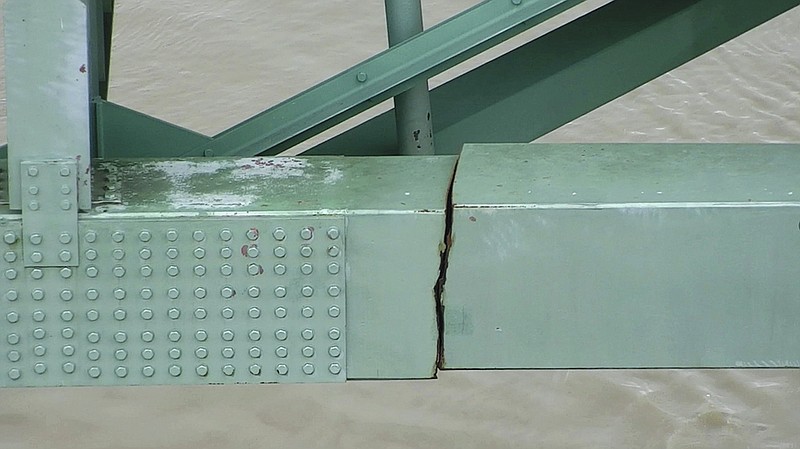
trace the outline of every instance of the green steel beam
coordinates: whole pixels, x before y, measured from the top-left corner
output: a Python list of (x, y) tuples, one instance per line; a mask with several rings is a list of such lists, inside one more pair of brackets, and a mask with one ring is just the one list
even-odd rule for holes
[[(8, 113), (9, 167), (9, 182), (10, 204), (13, 209), (22, 209), (23, 201), (21, 163), (26, 161), (73, 160), (78, 166), (75, 188), (79, 192), (77, 200), (82, 210), (91, 208), (91, 193), (89, 175), (91, 157), (94, 149), (94, 114), (91, 105), (92, 93), (97, 91), (92, 50), (92, 14), (96, 9), (96, 1), (70, 0), (42, 0), (35, 2), (24, 0), (8, 0), (5, 4), (5, 65)], [(62, 184), (55, 178), (52, 185), (41, 187), (60, 189)]]
[(165, 154), (174, 154), (188, 151), (209, 141), (209, 137), (105, 100), (97, 98), (95, 103), (97, 122), (98, 155), (103, 158), (159, 157)]
[[(685, 0), (663, 1), (617, 0), (581, 18), (565, 25), (493, 61), (483, 65), (433, 90), (431, 97), (437, 153), (457, 154), (465, 142), (529, 142), (551, 131), (800, 4), (799, 0), (773, 0), (766, 2), (747, 0)], [(392, 154), (396, 153), (395, 126), (391, 110), (314, 148), (308, 154)]]
[(582, 2), (584, 0), (488, 0), (421, 34), (365, 61), (302, 93), (215, 136), (211, 142), (184, 154), (188, 156), (202, 155), (205, 150), (211, 150), (216, 155), (237, 155), (276, 154), (397, 94), (420, 82), (449, 68), (493, 46)]
[(451, 246), (444, 297), (444, 369), (553, 368), (668, 368), (800, 367), (800, 265), (796, 264), (800, 247), (800, 177), (800, 145), (640, 145), (598, 144), (586, 145), (507, 144), (501, 145), (467, 145), (460, 158), (453, 190)]
[[(0, 386), (136, 385), (301, 382), (337, 382), (360, 379), (432, 378), (436, 371), (439, 335), (434, 287), (438, 279), (446, 224), (447, 200), (456, 160), (453, 156), (344, 158), (340, 157), (154, 160), (131, 159), (94, 161), (97, 190), (115, 192), (78, 217), (79, 266), (26, 268), (22, 256), (28, 243), (21, 215), (0, 204)], [(33, 225), (52, 224), (43, 219)], [(0, 161), (0, 177), (6, 167)]]

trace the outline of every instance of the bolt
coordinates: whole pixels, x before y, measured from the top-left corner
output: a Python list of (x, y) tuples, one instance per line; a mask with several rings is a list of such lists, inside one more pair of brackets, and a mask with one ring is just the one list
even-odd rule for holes
[(203, 377), (207, 376), (208, 372), (209, 371), (207, 366), (205, 365), (200, 365), (196, 367), (196, 372), (199, 376)]
[(301, 290), (301, 294), (305, 297), (309, 297), (313, 296), (314, 291), (312, 287), (308, 285), (305, 285)]
[(313, 317), (314, 313), (314, 309), (311, 307), (304, 307), (302, 310), (302, 314), (305, 318), (309, 318)]
[(101, 373), (101, 369), (99, 367), (94, 366), (90, 368), (89, 367), (88, 373), (90, 377), (95, 378), (95, 379), (100, 377)]
[(181, 375), (182, 371), (181, 367), (176, 365), (172, 365), (171, 367), (170, 365), (169, 371), (170, 375), (174, 377), (177, 377)]
[(42, 253), (38, 252), (33, 252), (32, 254), (31, 252), (30, 258), (33, 263), (40, 263), (43, 261), (43, 257)]
[(39, 172), (38, 168), (34, 167), (29, 167), (27, 171), (28, 176), (33, 177), (34, 177), (38, 176)]
[(63, 195), (67, 195), (71, 193), (72, 190), (70, 186), (65, 184), (61, 186), (61, 192)]
[(232, 238), (232, 233), (230, 229), (223, 229), (222, 231), (221, 229), (219, 236), (221, 240), (226, 241), (226, 242), (231, 240)]
[(179, 235), (177, 231), (178, 230), (171, 229), (167, 231), (166, 236), (167, 240), (171, 242), (175, 242), (178, 239)]
[(260, 375), (261, 373), (261, 366), (256, 364), (254, 364), (249, 367), (249, 370), (252, 375)]
[(206, 268), (202, 265), (198, 265), (194, 267), (194, 272), (196, 276), (200, 277), (204, 276), (206, 272)]
[(256, 330), (253, 330), (249, 332), (248, 336), (251, 341), (258, 341), (261, 339), (261, 335), (260, 331)]
[(341, 351), (339, 347), (337, 346), (333, 346), (329, 348), (329, 355), (332, 357), (336, 358), (340, 356), (341, 355)]
[(511, 0), (512, 4), (516, 5), (520, 5), (522, 2), (522, 0)]
[(273, 236), (275, 240), (279, 241), (283, 241), (286, 237), (286, 233), (284, 229), (280, 228), (276, 228), (273, 232)]
[(181, 350), (177, 348), (173, 348), (169, 350), (169, 357), (175, 360), (179, 359), (181, 356)]
[(309, 358), (313, 356), (314, 355), (314, 351), (313, 347), (309, 346), (307, 346), (303, 348), (302, 353), (305, 357)]
[(261, 356), (261, 349), (257, 347), (251, 347), (249, 351), (249, 356), (250, 354), (251, 358), (260, 358)]
[(285, 347), (281, 346), (276, 349), (276, 356), (280, 358), (286, 358), (288, 355), (288, 349)]
[(120, 378), (124, 378), (126, 377), (128, 372), (126, 367), (120, 366), (115, 369), (115, 374)]
[(74, 363), (70, 362), (65, 362), (62, 366), (63, 371), (67, 374), (71, 374), (75, 372), (75, 367)]
[(43, 241), (43, 236), (40, 234), (31, 234), (29, 238), (31, 244), (36, 245), (40, 245)]
[(288, 369), (287, 365), (283, 364), (279, 364), (276, 368), (276, 372), (280, 375), (283, 376), (288, 374)]
[(282, 319), (283, 317), (284, 319), (287, 315), (287, 312), (285, 308), (281, 307), (279, 307), (275, 309), (275, 316)]
[(59, 255), (59, 259), (63, 262), (68, 262), (71, 260), (72, 256), (70, 251), (64, 250), (65, 251), (61, 251)]
[(364, 72), (359, 72), (356, 76), (356, 78), (359, 83), (363, 83), (367, 81), (368, 79), (368, 75)]
[(38, 201), (34, 201), (36, 200), (29, 202), (29, 208), (31, 211), (35, 211), (39, 210), (40, 207)]
[(249, 309), (248, 314), (251, 318), (256, 319), (260, 317), (261, 315), (261, 311), (258, 307), (253, 307)]
[(280, 329), (275, 332), (275, 336), (277, 340), (281, 341), (285, 341), (288, 337), (288, 334), (286, 330)]
[(275, 265), (274, 270), (275, 274), (280, 275), (284, 275), (286, 272), (286, 266), (281, 264), (277, 264), (279, 265)]
[(328, 237), (332, 240), (336, 240), (340, 235), (340, 233), (339, 229), (335, 227), (332, 227), (328, 229), (327, 233)]
[(113, 291), (114, 296), (117, 300), (121, 300), (125, 299), (126, 295), (127, 294), (125, 290), (121, 288), (118, 288)]
[[(61, 317), (62, 321), (67, 322), (69, 322), (73, 320), (74, 316), (73, 312), (68, 310), (61, 312)], [(123, 318), (124, 320), (124, 315)]]
[(222, 309), (221, 314), (223, 318), (228, 319), (232, 319), (234, 315), (234, 313), (233, 309), (232, 309), (228, 307)]
[(193, 232), (193, 239), (197, 242), (201, 242), (205, 239), (205, 235), (203, 231), (198, 230)]
[(34, 196), (39, 194), (39, 187), (35, 186), (31, 186), (28, 190), (29, 194)]
[(341, 334), (340, 330), (336, 328), (332, 328), (329, 332), (328, 334), (330, 339), (334, 340), (338, 340), (340, 338)]
[(61, 205), (61, 209), (67, 211), (71, 209), (72, 205), (71, 201), (67, 200), (63, 200), (60, 205)]
[(60, 176), (65, 177), (69, 176), (71, 174), (71, 170), (67, 167), (62, 167), (59, 172)]
[(230, 347), (226, 347), (225, 349), (224, 347), (221, 353), (224, 358), (228, 358), (229, 359), (234, 357), (235, 353), (234, 349)]
[(303, 365), (303, 372), (307, 375), (311, 375), (313, 374), (315, 370), (313, 364), (308, 363)]
[(233, 365), (225, 365), (222, 369), (223, 374), (224, 374), (227, 376), (233, 376), (235, 372), (235, 369)]
[(145, 348), (142, 352), (142, 357), (146, 360), (151, 360), (153, 359), (155, 354), (153, 350), (149, 348)]
[(15, 243), (17, 239), (16, 233), (12, 232), (6, 232), (4, 235), (4, 242), (9, 245), (11, 245)]
[(211, 149), (205, 149), (203, 153), (204, 157), (214, 157), (214, 151)]
[(151, 377), (153, 376), (155, 371), (153, 367), (149, 365), (142, 367), (142, 374), (146, 377)]
[(311, 256), (313, 253), (313, 249), (309, 246), (303, 246), (300, 251), (301, 255), (306, 258), (311, 257)]
[(339, 264), (335, 263), (332, 263), (328, 265), (328, 271), (330, 274), (335, 275), (339, 273), (340, 269)]
[(286, 256), (286, 249), (283, 247), (279, 246), (274, 249), (274, 255), (279, 258), (282, 258)]
[(338, 306), (331, 306), (328, 311), (329, 316), (333, 318), (336, 318), (340, 316), (340, 313), (341, 311)]
[(312, 340), (314, 336), (314, 333), (312, 329), (304, 329), (301, 334), (303, 339), (306, 340)]
[(71, 234), (70, 234), (66, 232), (60, 234), (59, 239), (60, 242), (65, 245), (71, 243), (72, 239), (72, 238)]

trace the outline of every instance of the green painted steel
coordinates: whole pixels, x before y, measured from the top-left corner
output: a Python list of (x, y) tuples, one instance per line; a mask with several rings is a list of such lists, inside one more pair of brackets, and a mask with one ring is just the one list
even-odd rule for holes
[(452, 241), (444, 300), (444, 368), (521, 368), (800, 367), (800, 329), (795, 325), (800, 312), (800, 266), (796, 263), (800, 245), (800, 179), (800, 145), (467, 145), (461, 157), (453, 191)]
[[(0, 384), (6, 386), (101, 385), (340, 382), (346, 379), (345, 271), (331, 269), (345, 265), (344, 217), (321, 216), (317, 217), (265, 217), (194, 220), (87, 220), (82, 223), (80, 234), (86, 261), (78, 269), (64, 268), (23, 269), (20, 261), (4, 266), (5, 294), (3, 352), (9, 356)], [(15, 244), (4, 247), (5, 258), (17, 253)], [(3, 238), (11, 240), (18, 233), (6, 228)]]
[[(394, 97), (394, 110), (397, 133), (398, 150), (401, 155), (435, 155), (429, 92), (427, 79), (421, 81), (406, 91)], [(389, 45), (394, 46), (423, 32), (423, 21), (421, 0), (385, 0), (385, 7)]]
[[(765, 2), (746, 0), (682, 0), (668, 1), (617, 0), (583, 17), (565, 25), (495, 60), (485, 64), (433, 90), (431, 98), (437, 154), (457, 154), (465, 143), (529, 142), (712, 49), (730, 39), (800, 4), (799, 0), (776, 0)], [(396, 153), (395, 126), (391, 111), (371, 120), (311, 149), (308, 154), (388, 155)]]
[(25, 253), (31, 244), (21, 216), (0, 205), (0, 317), (4, 322), (0, 343), (0, 386), (185, 384), (340, 381), (354, 379), (431, 378), (436, 372), (438, 333), (434, 287), (438, 278), (445, 229), (447, 196), (456, 158), (442, 156), (413, 158), (281, 158), (94, 161), (94, 174), (110, 192), (78, 218), (79, 266), (27, 267)]
[(179, 154), (208, 142), (210, 138), (206, 136), (119, 105), (98, 98), (96, 101), (98, 156), (104, 158), (131, 158), (158, 157), (168, 154)]
[[(93, 123), (90, 103), (91, 81), (89, 14), (92, 2), (77, 0), (43, 0), (35, 2), (24, 0), (8, 0), (5, 5), (5, 29), (6, 87), (8, 94), (9, 183), (10, 201), (12, 209), (22, 209), (20, 162), (60, 159), (74, 161), (78, 166), (78, 203), (83, 210), (91, 207), (90, 168)], [(59, 188), (60, 184), (41, 188)]]
[(232, 155), (277, 154), (330, 127), (406, 90), (419, 82), (443, 71), (497, 44), (582, 2), (582, 0), (488, 0), (417, 36), (341, 73), (326, 81), (302, 93), (215, 136), (211, 143), (184, 154), (186, 156), (199, 156), (209, 148), (217, 156)]

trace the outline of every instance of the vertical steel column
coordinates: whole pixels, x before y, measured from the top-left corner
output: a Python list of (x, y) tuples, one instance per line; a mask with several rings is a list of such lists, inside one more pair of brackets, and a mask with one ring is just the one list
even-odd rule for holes
[[(400, 153), (404, 155), (427, 155), (434, 154), (434, 147), (429, 93), (427, 79), (407, 91), (394, 97), (398, 144)], [(394, 46), (422, 32), (423, 26), (421, 0), (385, 0), (389, 45)]]
[[(91, 13), (97, 6), (97, 0), (6, 0), (4, 13), (5, 29), (6, 88), (7, 92), (9, 181), (10, 204), (12, 209), (22, 209), (23, 197), (21, 163), (27, 161), (73, 161), (77, 168), (76, 186), (80, 210), (91, 209), (91, 180), (90, 169), (94, 128), (91, 98), (96, 89), (92, 88), (93, 67), (90, 50), (91, 32)], [(57, 192), (61, 189), (61, 179), (46, 179)]]

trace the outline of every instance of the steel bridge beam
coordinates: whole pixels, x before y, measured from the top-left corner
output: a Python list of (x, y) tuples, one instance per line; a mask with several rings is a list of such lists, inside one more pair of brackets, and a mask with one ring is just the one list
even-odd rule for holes
[[(481, 66), (433, 90), (431, 96), (437, 154), (457, 154), (465, 143), (494, 142), (529, 142), (569, 122), (800, 4), (799, 0), (774, 0), (766, 2), (747, 0), (686, 0), (662, 1), (616, 0), (497, 59)], [(307, 154), (393, 154), (396, 148), (394, 125), (390, 111), (311, 149)]]

